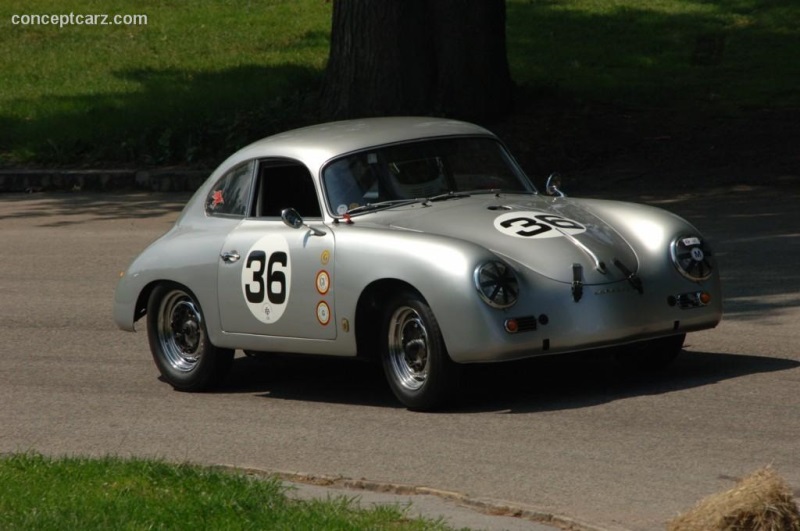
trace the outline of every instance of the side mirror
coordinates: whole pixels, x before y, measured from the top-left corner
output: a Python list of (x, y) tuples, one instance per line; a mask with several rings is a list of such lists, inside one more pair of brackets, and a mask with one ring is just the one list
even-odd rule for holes
[(562, 181), (561, 180), (561, 176), (557, 173), (552, 173), (548, 178), (546, 184), (546, 193), (551, 196), (560, 197), (566, 197), (564, 193), (560, 190)]
[(288, 226), (292, 228), (297, 229), (303, 226), (304, 222), (302, 216), (293, 208), (286, 208), (281, 211), (281, 218), (284, 223)]
[(297, 210), (293, 208), (286, 208), (281, 211), (281, 218), (285, 225), (293, 229), (297, 229), (304, 227), (311, 231), (318, 236), (322, 236), (326, 234), (324, 231), (311, 227), (304, 223), (304, 220)]

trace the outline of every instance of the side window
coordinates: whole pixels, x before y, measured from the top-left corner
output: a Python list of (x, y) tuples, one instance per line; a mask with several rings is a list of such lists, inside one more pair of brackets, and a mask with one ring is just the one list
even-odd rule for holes
[(279, 217), (283, 209), (294, 208), (305, 218), (318, 218), (322, 216), (316, 189), (312, 176), (304, 165), (288, 161), (262, 161), (259, 166), (257, 188), (257, 198), (255, 212), (257, 217)]
[(207, 214), (242, 217), (246, 214), (249, 194), (251, 186), (255, 161), (251, 161), (235, 167), (222, 176), (211, 189), (206, 199), (205, 206)]

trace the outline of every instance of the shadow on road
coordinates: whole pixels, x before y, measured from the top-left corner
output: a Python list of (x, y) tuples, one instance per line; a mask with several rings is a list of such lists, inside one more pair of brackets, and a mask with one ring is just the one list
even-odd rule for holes
[(295, 400), (383, 407), (401, 407), (392, 394), (384, 379), (381, 367), (377, 364), (349, 359), (274, 354), (255, 357), (238, 358), (220, 393), (250, 393), (274, 399)]
[[(722, 381), (760, 373), (789, 370), (800, 366), (798, 361), (760, 356), (702, 352), (686, 352), (669, 368), (659, 372), (645, 373), (627, 370), (615, 362), (610, 351), (597, 354), (587, 353), (526, 360), (499, 364), (465, 366), (460, 395), (447, 413), (501, 412), (508, 413), (530, 413), (583, 408), (637, 396), (657, 395), (715, 384)], [(257, 358), (239, 358), (220, 393), (250, 393), (273, 399), (306, 401), (368, 406), (400, 408), (385, 382), (380, 366), (352, 360), (273, 355)]]
[(715, 384), (723, 381), (760, 373), (788, 370), (800, 366), (799, 361), (750, 355), (684, 351), (673, 365), (661, 371), (644, 372), (624, 369), (607, 354), (594, 356), (588, 353), (541, 359), (526, 360), (509, 364), (480, 367), (470, 367), (467, 375), (465, 395), (461, 402), (462, 411), (506, 411), (510, 413), (524, 413), (565, 410), (589, 407), (632, 397), (665, 394)]
[(32, 225), (43, 227), (63, 227), (96, 221), (128, 219), (133, 220), (173, 215), (177, 217), (192, 194), (184, 193), (158, 194), (160, 193), (94, 194), (51, 193), (53, 194), (10, 194), (0, 195), (0, 220), (24, 220)]

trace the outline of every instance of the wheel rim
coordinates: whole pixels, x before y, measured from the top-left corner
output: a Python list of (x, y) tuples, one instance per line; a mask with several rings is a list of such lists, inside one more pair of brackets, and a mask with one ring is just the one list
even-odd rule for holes
[(389, 364), (395, 380), (403, 387), (409, 390), (418, 390), (425, 384), (429, 371), (429, 342), (427, 329), (421, 315), (411, 307), (401, 307), (394, 312), (390, 321), (388, 341)]
[(184, 292), (175, 290), (166, 295), (162, 301), (160, 308), (158, 324), (158, 341), (165, 360), (173, 369), (182, 372), (190, 372), (196, 367), (201, 358), (204, 335), (202, 324), (202, 316), (193, 299)]

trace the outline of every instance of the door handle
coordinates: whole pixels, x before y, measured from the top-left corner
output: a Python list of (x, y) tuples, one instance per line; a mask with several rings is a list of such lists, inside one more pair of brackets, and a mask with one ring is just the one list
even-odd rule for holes
[(232, 250), (234, 251), (228, 251), (222, 252), (220, 256), (225, 263), (233, 263), (239, 260), (241, 257), (238, 251)]

